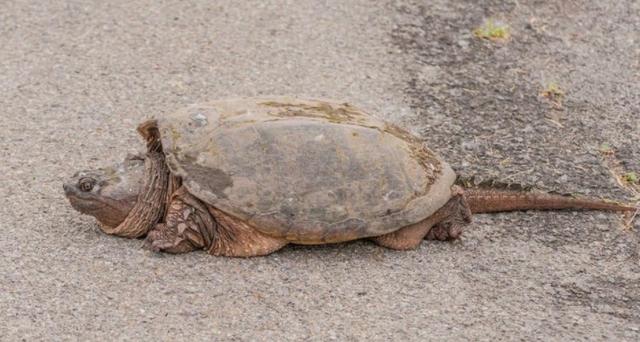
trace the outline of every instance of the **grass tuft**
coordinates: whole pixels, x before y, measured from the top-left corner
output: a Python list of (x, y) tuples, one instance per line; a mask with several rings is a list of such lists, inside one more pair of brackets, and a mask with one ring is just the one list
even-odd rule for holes
[(562, 107), (563, 100), (565, 96), (565, 92), (555, 83), (552, 82), (547, 85), (545, 89), (541, 91), (540, 95), (546, 98), (558, 109)]
[(476, 37), (480, 38), (494, 41), (505, 40), (510, 37), (509, 28), (508, 26), (499, 24), (495, 24), (492, 20), (488, 20), (480, 27), (476, 28), (473, 32)]
[(631, 184), (635, 184), (639, 182), (639, 178), (638, 175), (634, 172), (629, 172), (625, 174), (622, 177), (625, 181)]

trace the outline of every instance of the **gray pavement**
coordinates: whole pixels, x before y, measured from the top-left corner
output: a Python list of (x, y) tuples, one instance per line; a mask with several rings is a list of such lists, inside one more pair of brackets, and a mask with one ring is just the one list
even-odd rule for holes
[[(292, 246), (265, 258), (227, 259), (196, 253), (175, 256), (153, 254), (141, 248), (142, 242), (103, 235), (92, 218), (80, 215), (66, 204), (60, 182), (77, 170), (110, 164), (143, 147), (133, 128), (144, 118), (158, 116), (190, 103), (226, 97), (277, 94), (335, 98), (353, 103), (420, 134), (462, 174), (534, 184), (544, 188), (633, 200), (639, 187), (617, 182), (615, 176), (640, 171), (640, 5), (633, 0), (589, 2), (543, 1), (364, 1), (36, 1), (0, 1), (0, 229), (0, 340), (143, 340), (181, 338), (201, 340), (496, 340), (638, 340), (640, 336), (640, 227), (627, 228), (619, 215), (604, 213), (521, 213), (478, 215), (461, 240), (454, 243), (425, 242), (415, 251), (395, 252), (364, 242), (325, 246)], [(509, 24), (512, 38), (504, 42), (481, 41), (470, 32), (488, 18)], [(559, 106), (539, 94), (552, 82), (566, 92)]]

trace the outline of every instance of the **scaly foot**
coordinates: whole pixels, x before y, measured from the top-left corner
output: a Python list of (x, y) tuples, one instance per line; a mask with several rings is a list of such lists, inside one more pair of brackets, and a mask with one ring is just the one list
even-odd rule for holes
[(178, 253), (185, 253), (196, 249), (190, 242), (169, 229), (163, 224), (158, 224), (155, 229), (149, 232), (147, 236), (145, 245), (150, 249), (156, 252), (165, 252), (177, 254)]

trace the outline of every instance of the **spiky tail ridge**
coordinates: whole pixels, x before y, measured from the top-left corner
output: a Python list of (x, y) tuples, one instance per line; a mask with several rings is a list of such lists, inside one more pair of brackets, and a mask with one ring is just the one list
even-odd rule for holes
[(472, 213), (484, 213), (527, 210), (558, 210), (562, 209), (585, 210), (628, 211), (635, 211), (639, 209), (627, 204), (619, 203), (612, 201), (590, 198), (583, 198), (557, 194), (531, 191), (518, 191), (498, 189), (480, 188), (466, 188), (464, 191)]

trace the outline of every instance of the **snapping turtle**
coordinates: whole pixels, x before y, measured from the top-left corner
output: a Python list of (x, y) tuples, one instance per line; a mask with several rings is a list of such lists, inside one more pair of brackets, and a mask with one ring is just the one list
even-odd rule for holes
[(168, 116), (144, 122), (137, 128), (147, 142), (146, 156), (131, 156), (115, 167), (77, 173), (63, 188), (74, 209), (97, 218), (104, 232), (125, 237), (145, 237), (152, 250), (180, 253), (202, 248), (215, 255), (248, 257), (268, 254), (288, 244), (322, 244), (369, 238), (380, 245), (395, 249), (413, 249), (425, 238), (444, 240), (459, 238), (464, 225), (470, 222), (472, 213), (534, 209), (565, 209), (636, 210), (630, 206), (604, 201), (538, 193), (481, 188), (469, 189), (455, 184), (456, 176), (451, 167), (414, 136), (399, 128), (379, 120), (346, 103), (275, 97), (234, 99), (194, 105)]

